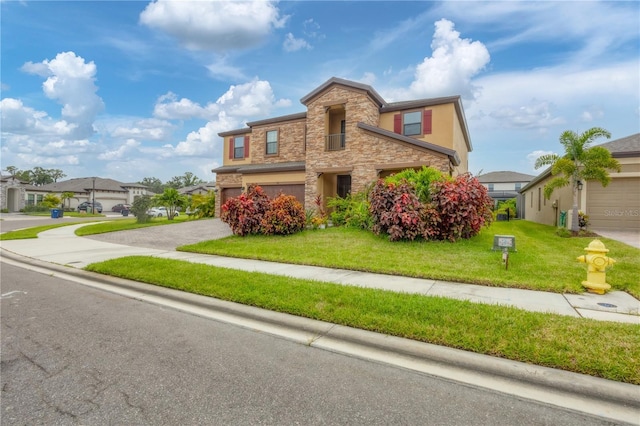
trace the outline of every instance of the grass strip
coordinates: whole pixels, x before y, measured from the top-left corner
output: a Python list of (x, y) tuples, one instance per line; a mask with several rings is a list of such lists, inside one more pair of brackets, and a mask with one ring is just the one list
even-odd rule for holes
[[(266, 236), (256, 235), (244, 237), (235, 236), (178, 247), (182, 251), (299, 264), (330, 267), (370, 272), (494, 286), (519, 288), (560, 293), (580, 293), (584, 291), (581, 282), (586, 279), (586, 266), (575, 259), (585, 253), (584, 249), (594, 237), (574, 238), (561, 238), (555, 234), (556, 228), (527, 221), (518, 220), (508, 222), (495, 222), (476, 237), (455, 242), (429, 241), (413, 241), (391, 242), (368, 231), (338, 227), (305, 231), (290, 236)], [(626, 291), (640, 298), (640, 250), (614, 240), (600, 238), (611, 251), (607, 254), (616, 260), (616, 264), (607, 271), (607, 280), (614, 290)], [(503, 264), (501, 251), (492, 251), (494, 235), (515, 235), (517, 252), (510, 253), (508, 271)]]
[(43, 232), (48, 230), (65, 226), (75, 225), (83, 222), (65, 222), (65, 223), (45, 225), (41, 226), (16, 230), (9, 231), (5, 233), (0, 234), (0, 241), (7, 240), (26, 239), (37, 238), (38, 233)]
[(175, 224), (190, 220), (197, 220), (195, 219), (191, 219), (185, 216), (175, 217), (172, 221), (165, 217), (153, 218), (144, 223), (137, 223), (136, 218), (126, 219), (121, 219), (103, 222), (94, 224), (79, 228), (75, 232), (76, 235), (83, 236), (120, 231), (144, 228), (149, 227)]
[(637, 325), (606, 322), (549, 314), (534, 313), (513, 308), (479, 304), (463, 301), (369, 289), (221, 268), (175, 260), (138, 256), (133, 256), (87, 265), (87, 270), (272, 310), (357, 328), (529, 363), (581, 373), (627, 383), (640, 384), (640, 329)]

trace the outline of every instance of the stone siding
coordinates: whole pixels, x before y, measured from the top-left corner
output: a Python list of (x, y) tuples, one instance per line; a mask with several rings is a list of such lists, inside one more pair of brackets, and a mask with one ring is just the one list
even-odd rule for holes
[[(305, 161), (305, 155), (304, 147), (305, 137), (305, 120), (293, 121), (253, 127), (251, 133), (250, 152), (251, 164), (271, 164), (275, 163)], [(278, 153), (273, 155), (266, 155), (266, 133), (273, 130), (278, 130)]]

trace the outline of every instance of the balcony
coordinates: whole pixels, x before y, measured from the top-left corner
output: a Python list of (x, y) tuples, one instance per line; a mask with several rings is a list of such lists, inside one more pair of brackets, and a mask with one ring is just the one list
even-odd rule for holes
[(336, 151), (345, 149), (345, 133), (338, 133), (336, 134), (330, 134), (325, 137), (325, 151)]

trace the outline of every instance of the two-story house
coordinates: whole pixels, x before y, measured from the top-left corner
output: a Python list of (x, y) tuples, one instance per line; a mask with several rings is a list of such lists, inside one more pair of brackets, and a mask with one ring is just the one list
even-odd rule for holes
[(371, 86), (333, 77), (301, 99), (306, 112), (249, 122), (245, 128), (218, 133), (224, 140), (223, 165), (215, 169), (218, 193), (216, 210), (229, 198), (239, 195), (249, 184), (259, 184), (270, 197), (281, 192), (294, 195), (308, 208), (313, 208), (315, 199), (319, 194), (323, 198), (346, 195), (363, 189), (378, 178), (409, 168), (434, 167), (449, 175), (457, 175), (468, 171), (468, 155), (472, 147), (460, 96), (387, 103)]

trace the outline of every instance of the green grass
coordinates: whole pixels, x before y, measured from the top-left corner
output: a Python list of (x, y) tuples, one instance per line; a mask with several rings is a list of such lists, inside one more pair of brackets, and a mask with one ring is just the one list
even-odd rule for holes
[(135, 218), (127, 219), (120, 219), (112, 221), (107, 221), (79, 228), (75, 232), (76, 235), (81, 236), (91, 235), (111, 232), (135, 229), (150, 227), (154, 226), (169, 225), (195, 219), (188, 218), (186, 215), (182, 215), (170, 220), (166, 217), (154, 218), (150, 219), (150, 221), (145, 223), (137, 223)]
[(617, 381), (640, 384), (640, 329), (637, 325), (612, 323), (558, 315), (534, 313), (513, 308), (476, 304), (469, 302), (345, 286), (279, 276), (226, 269), (174, 260), (145, 257), (127, 257), (89, 265), (88, 270), (286, 313), (372, 331), (519, 361), (591, 375)]
[(78, 224), (84, 222), (65, 222), (65, 223), (45, 225), (36, 227), (29, 228), (18, 230), (9, 231), (5, 233), (0, 234), (0, 241), (7, 240), (25, 239), (36, 238), (38, 233), (42, 232), (59, 227), (73, 225)]
[[(367, 231), (343, 228), (330, 228), (322, 230), (307, 230), (298, 234), (281, 237), (265, 236), (231, 237), (179, 247), (178, 250), (208, 254), (330, 267), (371, 272), (495, 286), (519, 288), (562, 293), (580, 293), (584, 291), (581, 282), (586, 279), (586, 266), (575, 259), (585, 253), (584, 249), (594, 237), (562, 238), (555, 235), (555, 228), (526, 221), (496, 222), (472, 239), (455, 242), (390, 242)], [(600, 238), (611, 251), (607, 254), (616, 260), (616, 264), (607, 271), (607, 282), (612, 285), (612, 289), (625, 291), (640, 298), (640, 250), (607, 238)], [(502, 264), (502, 252), (492, 250), (494, 235), (515, 235), (517, 252), (509, 254), (509, 270)]]

